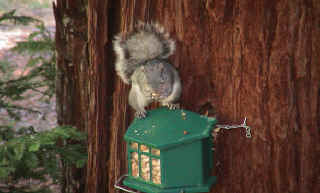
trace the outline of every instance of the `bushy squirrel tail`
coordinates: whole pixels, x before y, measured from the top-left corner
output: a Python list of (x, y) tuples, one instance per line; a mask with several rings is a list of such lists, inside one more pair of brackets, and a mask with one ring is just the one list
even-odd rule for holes
[(174, 53), (175, 49), (175, 41), (169, 38), (169, 34), (164, 31), (163, 27), (156, 23), (145, 23), (139, 22), (134, 28), (131, 32), (124, 34), (120, 34), (116, 36), (113, 42), (113, 48), (116, 54), (116, 61), (115, 68), (117, 73), (125, 83), (129, 84), (131, 82), (130, 78), (136, 68), (142, 65), (146, 62), (155, 59), (165, 59)]

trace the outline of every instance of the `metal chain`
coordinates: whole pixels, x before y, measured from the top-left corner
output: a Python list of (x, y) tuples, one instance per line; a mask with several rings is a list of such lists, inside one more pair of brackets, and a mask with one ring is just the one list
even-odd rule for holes
[(251, 129), (250, 127), (246, 125), (246, 121), (247, 119), (246, 116), (242, 124), (240, 125), (216, 125), (217, 128), (227, 129), (227, 130), (235, 128), (245, 128), (246, 130), (246, 136), (247, 138), (251, 138), (252, 137), (251, 133)]

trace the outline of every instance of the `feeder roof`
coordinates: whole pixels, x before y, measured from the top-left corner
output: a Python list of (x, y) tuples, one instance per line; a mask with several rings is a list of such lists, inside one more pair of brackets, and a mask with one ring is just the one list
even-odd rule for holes
[(135, 119), (128, 129), (125, 135), (125, 140), (129, 141), (133, 141), (151, 146), (152, 147), (161, 149), (170, 147), (202, 139), (210, 136), (212, 128), (216, 122), (216, 119), (208, 117), (189, 111), (181, 109), (175, 110), (170, 110), (166, 108), (160, 108), (154, 110), (148, 111), (148, 116), (144, 119)]

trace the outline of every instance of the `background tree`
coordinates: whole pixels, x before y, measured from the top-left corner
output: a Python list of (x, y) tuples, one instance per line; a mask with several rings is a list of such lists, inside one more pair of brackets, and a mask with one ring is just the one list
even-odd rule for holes
[(244, 131), (240, 129), (220, 133), (217, 140), (216, 164), (215, 171), (219, 180), (211, 192), (265, 193), (274, 192), (320, 192), (320, 167), (319, 163), (320, 155), (320, 61), (320, 2), (316, 0), (259, 0), (255, 1), (239, 0), (194, 1), (190, 0), (162, 1), (141, 0), (137, 1), (120, 0), (116, 1), (100, 0), (78, 1), (68, 1), (57, 0), (55, 11), (57, 26), (56, 42), (58, 71), (57, 86), (59, 109), (59, 124), (68, 123), (88, 132), (88, 145), (89, 157), (86, 171), (71, 171), (76, 186), (72, 186), (74, 192), (116, 192), (113, 187), (115, 180), (127, 170), (125, 147), (123, 135), (134, 115), (127, 103), (128, 89), (116, 76), (114, 70), (114, 55), (112, 51), (112, 37), (119, 32), (129, 31), (137, 20), (147, 21), (156, 21), (162, 24), (177, 41), (177, 50), (170, 60), (177, 68), (183, 82), (183, 91), (181, 103), (184, 108), (200, 113), (208, 111), (210, 116), (217, 116), (220, 123), (239, 123), (244, 117), (248, 118), (247, 124), (252, 128), (253, 139), (244, 138)]
[[(87, 154), (86, 145), (79, 142), (86, 141), (86, 135), (78, 131), (74, 128), (65, 126), (52, 128), (53, 127), (46, 114), (42, 108), (37, 108), (35, 104), (30, 101), (36, 100), (43, 103), (49, 103), (55, 92), (55, 54), (54, 42), (51, 33), (45, 26), (43, 22), (28, 16), (22, 16), (16, 15), (15, 9), (0, 15), (0, 27), (7, 26), (12, 27), (19, 24), (27, 25), (31, 26), (37, 24), (26, 40), (16, 42), (16, 46), (4, 52), (13, 54), (11, 60), (1, 58), (0, 63), (0, 175), (0, 193), (43, 193), (56, 192), (57, 186), (61, 182), (62, 172), (61, 162), (65, 166), (75, 166), (79, 168), (84, 166), (87, 160)], [(45, 126), (41, 125), (38, 118), (31, 126), (25, 116), (31, 114), (41, 118), (41, 122), (45, 120)], [(23, 56), (26, 61), (25, 66), (19, 62), (13, 57)], [(0, 55), (4, 54), (3, 49)], [(32, 105), (25, 105), (30, 102)]]

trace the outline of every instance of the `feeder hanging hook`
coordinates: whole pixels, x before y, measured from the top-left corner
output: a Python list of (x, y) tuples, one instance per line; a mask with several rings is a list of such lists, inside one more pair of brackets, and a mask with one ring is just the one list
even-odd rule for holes
[(247, 119), (246, 116), (242, 124), (238, 125), (216, 125), (217, 128), (227, 129), (227, 130), (235, 128), (245, 128), (246, 130), (246, 136), (247, 138), (251, 138), (252, 137), (251, 133), (251, 129), (250, 127), (246, 125), (246, 121)]

